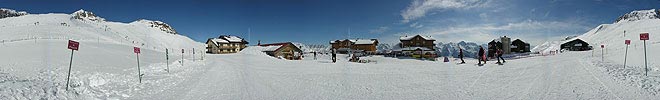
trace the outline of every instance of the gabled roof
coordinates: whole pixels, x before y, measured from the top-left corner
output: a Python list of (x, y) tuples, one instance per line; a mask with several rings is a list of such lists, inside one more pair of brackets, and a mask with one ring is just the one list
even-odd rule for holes
[(425, 51), (431, 51), (433, 50), (425, 47), (406, 47), (404, 48), (400, 48), (392, 50), (395, 51), (410, 51), (419, 49)]
[(365, 40), (367, 39), (357, 39), (357, 41), (356, 39), (354, 43), (357, 44), (373, 44), (377, 42), (377, 40), (375, 39)]
[(210, 41), (217, 46), (219, 46), (218, 42), (219, 43), (230, 43), (227, 41), (222, 39), (216, 38), (209, 38), (207, 41), (207, 43)]
[(379, 40), (375, 39), (346, 39), (342, 40), (336, 40), (330, 41), (331, 44), (344, 41), (348, 40), (349, 41), (354, 44), (373, 44), (377, 42)]
[(412, 40), (413, 38), (418, 36), (426, 40), (436, 40), (430, 36), (426, 36), (416, 35), (414, 36), (404, 36), (400, 37), (400, 40)]
[[(247, 44), (248, 42), (241, 38), (237, 36), (226, 35), (222, 35), (217, 38), (215, 39), (220, 39), (222, 40), (217, 40), (218, 42), (223, 43), (243, 43)], [(223, 40), (225, 41), (220, 41)]]
[(587, 43), (587, 42), (581, 39), (576, 37), (577, 38), (570, 39), (562, 42), (561, 45), (571, 42), (576, 41), (580, 41), (586, 43)]
[(241, 42), (245, 41), (241, 38), (237, 36), (225, 35), (223, 35), (218, 38), (221, 38), (230, 42)]
[(285, 42), (281, 43), (277, 43), (267, 44), (262, 44), (258, 46), (266, 47), (267, 48), (262, 51), (277, 51), (289, 45), (291, 45), (298, 50), (301, 51), (303, 51), (299, 49), (301, 48), (296, 47), (293, 43), (289, 42)]

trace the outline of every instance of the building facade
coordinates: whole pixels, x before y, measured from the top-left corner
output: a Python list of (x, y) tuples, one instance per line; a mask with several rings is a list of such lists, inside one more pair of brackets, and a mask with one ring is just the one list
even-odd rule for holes
[(342, 40), (338, 40), (330, 41), (331, 47), (331, 49), (335, 49), (338, 50), (339, 53), (347, 53), (347, 50), (353, 50), (362, 51), (368, 53), (375, 53), (377, 50), (377, 48), (376, 48), (378, 44), (379, 43), (377, 39), (346, 39)]
[(562, 50), (577, 51), (583, 51), (592, 50), (593, 48), (586, 42), (580, 39), (577, 39), (577, 38), (573, 40), (570, 40), (561, 44), (561, 48)]
[(400, 44), (401, 48), (417, 47), (421, 47), (432, 50), (434, 51), (435, 49), (435, 42), (434, 44), (435, 39), (431, 38), (433, 37), (427, 36), (416, 35), (414, 36), (406, 36), (400, 37)]
[(529, 43), (525, 43), (525, 42), (519, 39), (517, 39), (511, 42), (511, 52), (519, 53), (523, 53), (530, 52), (530, 45)]
[(283, 43), (279, 43), (265, 44), (261, 44), (258, 46), (264, 47), (263, 53), (264, 52), (269, 55), (277, 58), (281, 58), (289, 60), (301, 60), (302, 58), (302, 50), (290, 42), (287, 42)]
[(245, 48), (247, 47), (248, 42), (241, 38), (237, 36), (223, 35), (216, 38), (209, 38), (206, 43), (207, 45), (206, 50), (207, 48), (207, 53), (216, 54), (220, 54), (235, 53), (239, 52)]

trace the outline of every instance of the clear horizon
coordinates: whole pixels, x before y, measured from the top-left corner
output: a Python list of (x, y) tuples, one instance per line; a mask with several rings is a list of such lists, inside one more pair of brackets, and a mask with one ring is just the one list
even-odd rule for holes
[(482, 0), (397, 0), (391, 1), (369, 0), (334, 0), (330, 1), (314, 0), (287, 0), (281, 1), (253, 0), (231, 1), (227, 0), (217, 1), (196, 0), (190, 1), (133, 1), (127, 0), (105, 1), (46, 1), (36, 2), (29, 0), (0, 1), (0, 7), (34, 14), (55, 13), (71, 13), (81, 9), (93, 12), (109, 21), (122, 22), (130, 22), (140, 19), (159, 20), (169, 24), (181, 34), (189, 37), (198, 42), (205, 42), (207, 38), (216, 37), (220, 35), (231, 35), (240, 36), (246, 39), (252, 44), (256, 44), (259, 39), (264, 43), (287, 42), (298, 42), (308, 44), (317, 44), (328, 45), (329, 40), (352, 38), (375, 38), (384, 43), (397, 43), (399, 36), (412, 35), (418, 34), (432, 36), (437, 39), (436, 43), (458, 42), (462, 40), (475, 42), (481, 44), (501, 36), (506, 36), (527, 41), (534, 45), (568, 36), (579, 35), (601, 24), (609, 24), (622, 15), (632, 11), (659, 8), (660, 1), (654, 0), (620, 1), (598, 0), (553, 0), (549, 1), (541, 0), (506, 0), (502, 1)]

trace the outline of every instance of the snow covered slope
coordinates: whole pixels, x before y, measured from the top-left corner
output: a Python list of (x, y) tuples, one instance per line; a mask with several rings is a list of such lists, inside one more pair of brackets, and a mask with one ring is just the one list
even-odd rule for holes
[[(192, 62), (193, 59), (201, 59), (205, 44), (196, 42), (185, 36), (169, 33), (148, 23), (153, 21), (142, 20), (130, 23), (109, 22), (91, 12), (80, 10), (72, 14), (31, 14), (9, 17), (0, 19), (0, 59), (0, 95), (0, 99), (7, 100), (17, 99), (21, 100), (28, 99), (119, 99), (133, 97), (137, 95), (143, 95), (159, 91), (182, 81), (182, 77), (200, 70), (187, 68), (179, 61), (184, 61), (186, 66), (200, 66), (203, 62)], [(80, 41), (80, 50), (74, 53), (73, 58), (71, 80), (69, 91), (65, 90), (66, 79), (71, 51), (66, 48), (68, 39)], [(132, 51), (134, 46), (142, 48), (140, 58), (141, 72), (146, 74), (142, 84), (138, 84), (136, 56)], [(170, 49), (169, 61), (165, 61), (165, 47)], [(191, 51), (192, 47), (197, 49), (195, 58), (192, 58)], [(186, 53), (182, 55), (179, 49), (185, 49)], [(168, 64), (170, 69), (169, 73), (165, 70)]]
[[(625, 80), (621, 83), (642, 88), (654, 94), (660, 93), (660, 85), (658, 85), (659, 78), (657, 76), (660, 72), (660, 58), (659, 60), (660, 54), (656, 51), (660, 51), (660, 42), (658, 41), (660, 38), (660, 19), (652, 16), (657, 16), (657, 10), (643, 10), (641, 11), (634, 11), (621, 17), (616, 23), (610, 24), (603, 24), (579, 36), (575, 37), (583, 40), (593, 46), (594, 50), (583, 53), (591, 57), (588, 59), (596, 59), (594, 65), (607, 71), (615, 76), (617, 80)], [(533, 51), (541, 52), (545, 52), (559, 49), (559, 45), (566, 41), (557, 41), (553, 42), (548, 42), (536, 47)], [(650, 40), (646, 41), (646, 56), (644, 53), (644, 42), (639, 39), (641, 33), (650, 33)], [(628, 39), (632, 41), (630, 46), (625, 45), (624, 41)], [(605, 48), (600, 48), (600, 44), (605, 45)], [(628, 53), (626, 58), (626, 47), (628, 47)], [(647, 68), (649, 76), (645, 76)], [(645, 56), (648, 59), (645, 62)], [(624, 67), (624, 60), (626, 65)]]
[(33, 40), (54, 39), (63, 40), (72, 39), (81, 41), (83, 47), (85, 43), (96, 42), (110, 42), (118, 44), (137, 46), (147, 49), (163, 50), (166, 48), (204, 48), (204, 44), (195, 41), (185, 36), (177, 35), (175, 31), (166, 29), (164, 31), (164, 26), (155, 27), (153, 23), (157, 25), (164, 24), (159, 21), (140, 20), (130, 23), (108, 22), (102, 18), (90, 12), (82, 10), (79, 10), (72, 14), (31, 14), (15, 17), (11, 17), (0, 19), (0, 40), (7, 42), (12, 42), (26, 40)]

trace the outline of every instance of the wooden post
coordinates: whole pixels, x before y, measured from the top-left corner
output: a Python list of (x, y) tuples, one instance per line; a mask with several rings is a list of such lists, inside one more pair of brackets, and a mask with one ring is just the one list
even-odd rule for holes
[(626, 47), (624, 59), (624, 63), (623, 68), (625, 69), (627, 61), (627, 53), (629, 46), (629, 45), (631, 41), (632, 40), (625, 40)]
[(166, 69), (168, 73), (170, 72), (169, 69), (169, 57), (168, 53), (169, 55), (168, 50), (166, 47), (166, 65), (167, 69)]
[(138, 73), (139, 79), (139, 83), (141, 83), (141, 79), (142, 75), (140, 69), (139, 56), (139, 54), (136, 54), (137, 62)]
[(626, 48), (624, 60), (624, 68), (625, 70), (627, 60), (627, 56), (628, 46), (627, 44)]

